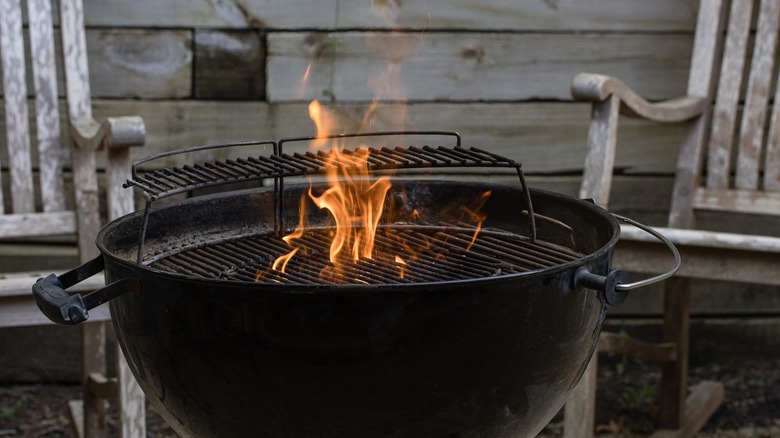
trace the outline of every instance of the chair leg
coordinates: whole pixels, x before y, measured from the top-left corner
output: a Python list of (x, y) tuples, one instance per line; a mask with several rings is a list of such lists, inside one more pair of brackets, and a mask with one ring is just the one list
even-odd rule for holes
[(83, 323), (81, 327), (82, 341), (82, 364), (83, 414), (84, 418), (83, 427), (84, 436), (92, 438), (106, 436), (108, 431), (106, 419), (106, 401), (95, 394), (91, 389), (90, 376), (94, 374), (105, 375), (106, 371), (105, 351), (106, 339), (105, 322), (96, 322), (94, 323)]
[(662, 367), (661, 409), (659, 419), (659, 429), (651, 438), (688, 437), (694, 436), (723, 402), (724, 398), (724, 388), (722, 383), (706, 381), (700, 383), (688, 394), (689, 347), (690, 327), (691, 279), (674, 277), (666, 281), (665, 300), (664, 341), (676, 343), (677, 349), (677, 360), (666, 364)]
[(662, 368), (661, 401), (661, 409), (659, 419), (659, 426), (666, 429), (679, 429), (683, 418), (687, 393), (689, 339), (691, 288), (691, 279), (682, 277), (672, 277), (666, 281), (664, 303), (664, 318), (663, 337), (665, 342), (674, 342), (677, 346), (677, 360), (664, 364)]
[(116, 358), (117, 373), (119, 385), (118, 393), (119, 405), (119, 419), (120, 437), (127, 438), (146, 437), (145, 396), (131, 372), (129, 367), (120, 349), (117, 347)]
[(595, 351), (587, 368), (579, 383), (575, 388), (570, 398), (565, 405), (563, 438), (589, 438), (593, 436), (594, 424), (598, 361), (598, 351)]

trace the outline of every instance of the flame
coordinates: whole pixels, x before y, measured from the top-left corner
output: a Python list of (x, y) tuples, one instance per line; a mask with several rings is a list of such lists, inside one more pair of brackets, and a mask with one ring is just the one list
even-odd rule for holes
[[(385, 176), (373, 181), (368, 178), (369, 173), (367, 163), (368, 151), (364, 149), (357, 151), (354, 157), (357, 162), (356, 169), (330, 163), (326, 175), (331, 187), (319, 196), (314, 196), (309, 190), (309, 195), (314, 203), (320, 208), (329, 210), (336, 223), (336, 233), (330, 246), (329, 259), (335, 265), (339, 265), (342, 254), (356, 263), (361, 258), (372, 259), (377, 226), (381, 217), (386, 195), (391, 186), (389, 178)], [(333, 161), (338, 161), (340, 154), (335, 149), (331, 156)]]
[[(391, 187), (390, 178), (385, 176), (375, 179), (371, 178), (368, 166), (368, 148), (360, 148), (349, 155), (340, 150), (338, 142), (330, 142), (331, 149), (326, 162), (326, 177), (330, 187), (317, 197), (309, 188), (308, 196), (318, 208), (328, 210), (335, 221), (335, 231), (329, 249), (329, 259), (332, 265), (323, 275), (336, 280), (343, 272), (345, 263), (355, 263), (363, 259), (372, 259), (375, 243), (375, 237), (384, 207), (386, 195)], [(325, 138), (332, 133), (334, 117), (329, 113), (315, 100), (309, 106), (309, 113), (317, 128), (317, 140), (315, 144), (328, 144)], [(295, 231), (282, 239), (289, 245), (294, 247), (294, 241), (303, 236), (304, 220), (305, 198), (301, 198), (300, 219)], [(276, 259), (271, 268), (284, 272), (289, 261), (300, 249), (295, 247), (290, 252)]]
[[(335, 234), (330, 247), (329, 258), (338, 272), (342, 262), (342, 258), (356, 262), (363, 258), (372, 259), (377, 228), (382, 214), (387, 193), (391, 186), (389, 177), (384, 176), (372, 181), (368, 167), (368, 148), (361, 148), (348, 156), (340, 151), (337, 142), (332, 142), (327, 166), (326, 175), (330, 188), (319, 196), (314, 196), (310, 188), (309, 196), (319, 208), (328, 210), (336, 221)], [(317, 136), (320, 140), (332, 133), (333, 127), (319, 103), (315, 100), (309, 106), (310, 116), (317, 126)]]
[[(273, 261), (271, 269), (284, 273), (294, 256), (310, 252), (296, 243), (305, 233), (305, 209), (308, 202), (328, 211), (335, 222), (328, 251), (330, 264), (319, 273), (321, 279), (340, 282), (348, 264), (374, 259), (376, 237), (382, 218), (387, 222), (426, 223), (426, 216), (417, 210), (399, 212), (384, 212), (391, 183), (389, 176), (373, 177), (369, 171), (369, 149), (364, 147), (348, 153), (336, 140), (326, 138), (340, 132), (366, 132), (369, 126), (376, 130), (398, 130), (405, 126), (405, 107), (406, 97), (402, 83), (402, 69), (404, 62), (416, 55), (418, 45), (426, 43), (425, 38), (386, 38), (384, 34), (368, 33), (366, 43), (373, 51), (384, 55), (388, 62), (378, 75), (370, 75), (366, 83), (375, 96), (368, 109), (361, 117), (349, 117), (324, 107), (316, 99), (309, 104), (309, 115), (316, 125), (318, 135), (312, 145), (317, 148), (327, 148), (325, 174), (329, 188), (317, 195), (311, 187), (302, 195), (299, 210), (299, 223), (293, 232), (282, 238), (292, 250)], [(380, 259), (398, 265), (399, 277), (403, 279), (410, 263), (414, 263), (424, 251), (432, 249), (431, 238), (406, 239), (403, 233), (388, 233), (399, 254), (382, 254)], [(469, 207), (460, 207), (460, 220), (476, 223), (476, 229), (467, 250), (474, 245), (486, 216), (478, 212), (489, 196), (489, 191)], [(385, 17), (389, 25), (394, 23), (401, 5), (400, 0), (372, 0), (372, 10)], [(310, 62), (301, 80), (301, 98), (308, 82), (316, 80), (324, 74), (317, 69), (320, 59)], [(379, 101), (395, 102), (389, 115), (387, 108), (379, 109)], [(449, 217), (458, 218), (458, 210), (454, 207)], [(256, 282), (264, 275), (258, 270)], [(434, 254), (437, 259), (444, 258), (443, 254)]]
[[(293, 242), (303, 236), (305, 225), (305, 198), (302, 197), (299, 206), (299, 223), (295, 230), (290, 234), (282, 238), (288, 245), (293, 246)], [(300, 247), (293, 247), (293, 250), (275, 260), (272, 265), (272, 269), (285, 273), (287, 265), (291, 258), (299, 251)]]
[(474, 244), (481, 229), (483, 224), (487, 217), (486, 214), (479, 212), (493, 192), (489, 190), (480, 195), (480, 197), (469, 207), (461, 207), (465, 215), (470, 221), (475, 223), (475, 231), (469, 244), (466, 249), (467, 252), (470, 251)]
[(399, 277), (400, 279), (404, 279), (404, 275), (407, 264), (408, 265), (400, 256), (396, 255), (394, 259), (395, 263), (399, 265)]
[[(316, 146), (331, 148), (325, 155), (325, 174), (329, 187), (320, 194), (315, 194), (312, 187), (301, 197), (299, 211), (299, 223), (293, 232), (282, 238), (292, 249), (274, 261), (271, 268), (284, 273), (290, 261), (301, 249), (295, 242), (304, 235), (306, 205), (309, 200), (319, 208), (327, 210), (335, 223), (332, 233), (328, 254), (330, 264), (319, 273), (321, 280), (339, 282), (344, 280), (347, 264), (354, 264), (373, 259), (377, 233), (380, 229), (380, 221), (384, 217), (387, 222), (426, 223), (426, 214), (416, 209), (407, 212), (391, 211), (384, 213), (388, 193), (392, 186), (389, 176), (372, 177), (369, 167), (369, 148), (362, 147), (347, 153), (332, 136), (334, 126), (338, 126), (338, 115), (326, 109), (316, 100), (309, 105), (309, 114), (317, 127)], [(382, 260), (395, 261), (399, 278), (404, 279), (410, 263), (417, 261), (420, 255), (433, 248), (429, 238), (406, 239), (403, 233), (392, 233), (386, 237), (394, 240), (399, 254), (382, 254)], [(487, 217), (481, 210), (491, 195), (491, 191), (486, 191), (469, 205), (452, 206), (441, 213), (441, 217), (457, 218), (458, 222), (474, 226), (474, 232), (465, 251), (472, 249)], [(447, 242), (451, 236), (444, 233), (435, 239), (441, 242)], [(445, 259), (445, 254), (437, 253), (433, 257), (438, 260)], [(395, 197), (406, 199), (405, 193)]]

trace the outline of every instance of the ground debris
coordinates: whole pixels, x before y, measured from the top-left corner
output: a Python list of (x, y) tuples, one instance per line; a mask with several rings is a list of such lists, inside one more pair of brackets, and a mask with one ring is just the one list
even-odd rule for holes
[[(748, 361), (704, 364), (691, 368), (689, 382), (692, 386), (703, 380), (715, 380), (725, 383), (726, 400), (697, 436), (711, 438), (780, 437), (780, 361)], [(600, 364), (595, 424), (597, 437), (632, 437), (649, 435), (655, 430), (654, 423), (659, 403), (656, 389), (661, 377), (658, 366), (638, 362), (601, 360)], [(53, 438), (74, 437), (67, 410), (68, 401), (82, 397), (79, 385), (40, 384), (36, 385), (0, 384), (0, 438), (40, 437)], [(176, 434), (162, 419), (152, 406), (147, 405), (147, 438), (176, 438)], [(546, 437), (558, 437), (563, 434), (562, 415), (559, 414), (541, 434)], [(116, 436), (116, 421), (108, 421), (111, 428), (109, 436)], [(108, 415), (117, 415), (111, 409)]]
[[(691, 386), (706, 380), (721, 381), (725, 388), (725, 401), (710, 419), (697, 436), (710, 438), (753, 437), (780, 437), (780, 360), (766, 360), (752, 359), (744, 361), (730, 359), (726, 362), (701, 364), (690, 369), (689, 382)], [(648, 436), (655, 431), (655, 420), (660, 406), (659, 387), (661, 375), (659, 366), (623, 358), (606, 358), (599, 363), (595, 427), (594, 433), (596, 437), (608, 438)], [(543, 432), (544, 437), (558, 437), (562, 435), (562, 427), (548, 427)], [(562, 422), (562, 414), (555, 421)]]

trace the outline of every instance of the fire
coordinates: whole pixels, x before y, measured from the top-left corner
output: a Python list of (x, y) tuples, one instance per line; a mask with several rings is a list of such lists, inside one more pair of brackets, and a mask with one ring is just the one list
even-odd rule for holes
[[(337, 278), (342, 271), (345, 263), (356, 263), (363, 259), (372, 259), (375, 243), (375, 237), (385, 204), (385, 198), (391, 186), (389, 177), (385, 176), (372, 180), (368, 167), (369, 150), (362, 147), (347, 157), (339, 147), (338, 142), (334, 141), (330, 144), (331, 150), (327, 160), (326, 173), (329, 188), (317, 197), (310, 188), (308, 192), (309, 197), (318, 208), (328, 210), (335, 221), (335, 232), (329, 250), (329, 259), (332, 265), (332, 277)], [(309, 105), (309, 113), (317, 128), (317, 138), (321, 141), (332, 132), (332, 120), (316, 100)], [(292, 247), (294, 241), (302, 236), (305, 224), (303, 222), (305, 204), (302, 197), (300, 209), (300, 223), (294, 232), (282, 239)], [(294, 249), (274, 261), (272, 269), (285, 272), (288, 261), (297, 253), (299, 248)]]
[(476, 224), (475, 231), (469, 244), (465, 251), (470, 251), (474, 244), (485, 220), (488, 217), (480, 211), (492, 193), (492, 191), (487, 191), (482, 194), (472, 206), (462, 208), (465, 215), (470, 221)]
[[(299, 223), (295, 230), (290, 234), (282, 238), (288, 245), (293, 246), (293, 241), (302, 237), (305, 225), (304, 221), (305, 215), (305, 198), (301, 198), (299, 210), (300, 211), (299, 218)], [(293, 256), (297, 253), (300, 248), (295, 247), (289, 253), (278, 258), (274, 262), (271, 268), (285, 273), (287, 264)]]
[[(347, 265), (374, 259), (374, 253), (377, 234), (381, 228), (382, 219), (390, 223), (427, 223), (425, 215), (415, 208), (405, 213), (394, 211), (385, 211), (387, 204), (388, 193), (392, 187), (390, 176), (373, 177), (369, 169), (369, 148), (362, 147), (350, 152), (345, 152), (337, 140), (332, 138), (336, 116), (325, 109), (315, 100), (309, 106), (309, 114), (317, 127), (316, 146), (330, 148), (326, 161), (325, 172), (328, 188), (320, 194), (314, 194), (312, 187), (301, 197), (299, 209), (299, 222), (295, 230), (282, 239), (293, 249), (272, 262), (271, 269), (285, 273), (291, 259), (302, 252), (296, 242), (304, 235), (307, 202), (311, 202), (319, 208), (327, 210), (334, 223), (328, 254), (330, 263), (320, 274), (321, 278), (336, 281), (343, 281)], [(382, 254), (383, 261), (394, 265), (400, 279), (404, 279), (411, 263), (417, 262), (421, 254), (432, 249), (431, 242), (425, 239), (405, 240), (402, 233), (386, 233), (381, 235), (394, 243), (398, 254)], [(492, 193), (488, 190), (469, 205), (454, 206), (443, 211), (442, 216), (454, 219), (460, 224), (453, 228), (474, 227), (474, 231), (465, 251), (470, 252), (487, 217), (480, 211)], [(444, 254), (434, 253), (434, 260), (441, 260), (445, 258)], [(437, 239), (446, 243), (449, 237), (441, 234)], [(258, 273), (257, 280), (264, 276)]]
[[(392, 186), (389, 176), (374, 177), (369, 168), (369, 148), (362, 147), (347, 153), (333, 137), (331, 123), (337, 118), (314, 100), (309, 106), (309, 114), (317, 127), (316, 144), (330, 148), (326, 156), (325, 174), (329, 187), (320, 194), (315, 194), (312, 187), (301, 198), (299, 209), (299, 223), (293, 232), (282, 238), (292, 249), (274, 261), (270, 269), (285, 273), (291, 259), (302, 252), (296, 241), (302, 237), (307, 226), (304, 222), (306, 205), (309, 201), (319, 208), (328, 211), (334, 223), (328, 254), (330, 264), (319, 273), (320, 278), (336, 282), (343, 281), (350, 265), (373, 259), (377, 235), (380, 231), (382, 222), (408, 224), (427, 223), (424, 213), (416, 209), (403, 213), (397, 205), (390, 211), (385, 211), (388, 205), (393, 206), (396, 202), (388, 202), (387, 196)], [(397, 254), (382, 252), (380, 262), (394, 265), (400, 279), (405, 279), (411, 263), (415, 263), (422, 253), (433, 249), (430, 241), (423, 239), (405, 239), (405, 233), (385, 227), (381, 235), (388, 241), (392, 241)], [(487, 216), (480, 211), (492, 193), (488, 190), (470, 204), (454, 206), (444, 209), (442, 214), (459, 222), (453, 229), (463, 229), (463, 224), (475, 230), (466, 248), (466, 252), (471, 250)], [(446, 235), (437, 234), (436, 241), (447, 242), (450, 237)], [(440, 253), (432, 253), (433, 260), (443, 260), (446, 256)], [(408, 199), (405, 194), (396, 194), (394, 198)], [(263, 276), (258, 273), (258, 280)]]
[[(294, 257), (308, 254), (297, 242), (303, 237), (306, 225), (304, 221), (306, 204), (310, 202), (319, 208), (327, 210), (335, 223), (328, 252), (330, 264), (320, 273), (320, 277), (340, 281), (348, 265), (374, 259), (377, 234), (381, 228), (382, 219), (389, 224), (398, 222), (425, 223), (425, 219), (417, 210), (401, 213), (386, 210), (387, 196), (392, 187), (389, 176), (373, 177), (369, 171), (369, 150), (365, 146), (347, 154), (337, 140), (327, 141), (327, 137), (343, 132), (365, 132), (368, 126), (386, 125), (390, 130), (404, 126), (406, 97), (401, 82), (403, 62), (415, 55), (416, 49), (410, 40), (402, 45), (395, 39), (390, 42), (380, 34), (369, 34), (366, 43), (376, 52), (384, 54), (389, 61), (380, 74), (368, 78), (368, 85), (374, 94), (374, 99), (361, 120), (347, 120), (339, 114), (324, 107), (315, 99), (309, 106), (309, 115), (317, 127), (317, 140), (312, 143), (316, 148), (328, 148), (326, 168), (327, 189), (320, 194), (313, 193), (312, 188), (302, 196), (299, 211), (300, 219), (295, 231), (282, 238), (292, 249), (272, 262), (271, 269), (284, 273), (288, 268), (288, 264)], [(391, 241), (394, 247), (390, 254), (382, 254), (379, 262), (396, 266), (399, 278), (404, 278), (411, 264), (416, 262), (423, 252), (432, 249), (429, 241), (405, 241), (402, 233), (385, 233), (383, 242)], [(461, 207), (460, 222), (478, 223), (468, 249), (474, 244), (485, 217), (478, 212), (489, 196), (487, 192), (473, 206)], [(396, 0), (382, 0), (377, 3), (376, 11), (384, 16), (392, 23), (400, 3)], [(301, 93), (312, 76), (316, 76), (316, 64), (313, 60), (303, 74)], [(378, 104), (380, 100), (399, 103), (389, 115), (386, 111), (379, 115)], [(258, 271), (257, 281), (264, 276)], [(433, 254), (437, 260), (444, 255)], [(424, 38), (419, 40), (420, 45), (425, 42)], [(383, 245), (382, 252), (387, 251)]]
[[(335, 233), (330, 247), (329, 258), (336, 272), (341, 272), (342, 264), (348, 262), (358, 262), (361, 258), (372, 259), (377, 228), (381, 217), (387, 193), (391, 186), (390, 180), (386, 175), (372, 181), (368, 167), (368, 148), (360, 148), (348, 158), (344, 155), (336, 142), (332, 142), (326, 174), (330, 188), (319, 196), (314, 196), (309, 189), (309, 197), (320, 209), (327, 209), (335, 220)], [(314, 100), (309, 107), (310, 116), (317, 126), (318, 139), (330, 134), (332, 129), (318, 102)]]

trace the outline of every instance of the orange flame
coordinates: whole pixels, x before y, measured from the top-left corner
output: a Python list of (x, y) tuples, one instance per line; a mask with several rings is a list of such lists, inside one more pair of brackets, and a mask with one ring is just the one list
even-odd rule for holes
[[(338, 274), (343, 273), (343, 264), (349, 262), (357, 262), (361, 259), (372, 259), (375, 243), (375, 237), (384, 206), (387, 193), (391, 186), (389, 177), (384, 176), (372, 181), (368, 167), (368, 148), (361, 148), (349, 155), (340, 152), (337, 142), (333, 142), (327, 159), (326, 172), (329, 188), (317, 197), (309, 188), (308, 196), (319, 208), (328, 210), (335, 221), (335, 232), (329, 250), (329, 256), (332, 266), (328, 273), (330, 278), (338, 278)], [(321, 144), (333, 128), (332, 119), (316, 100), (309, 105), (310, 116), (317, 126), (317, 143)], [(283, 238), (288, 245), (293, 246), (293, 241), (303, 236), (304, 198), (302, 198), (300, 209), (300, 223), (294, 232)], [(272, 268), (284, 272), (289, 261), (299, 249), (295, 247), (292, 251), (274, 261)]]
[[(282, 238), (288, 245), (293, 246), (293, 241), (302, 237), (304, 231), (305, 221), (304, 223), (305, 213), (305, 198), (301, 197), (299, 209), (299, 223), (295, 230), (290, 234)], [(301, 249), (295, 246), (290, 252), (276, 259), (272, 265), (272, 269), (285, 273), (287, 265), (291, 258)]]
[(471, 207), (462, 207), (463, 211), (470, 221), (476, 223), (476, 228), (471, 240), (465, 251), (470, 251), (473, 246), (485, 220), (486, 220), (487, 216), (479, 212), (493, 192), (489, 190), (480, 195), (480, 196)]
[[(295, 243), (304, 233), (305, 205), (309, 199), (321, 209), (328, 209), (335, 222), (329, 249), (330, 265), (321, 271), (319, 277), (336, 281), (343, 277), (347, 263), (356, 263), (366, 259), (373, 259), (377, 233), (391, 183), (388, 175), (373, 179), (369, 171), (369, 149), (359, 148), (353, 152), (344, 153), (336, 140), (329, 142), (325, 138), (338, 132), (365, 132), (370, 125), (375, 130), (383, 126), (387, 130), (401, 129), (405, 124), (405, 97), (401, 71), (405, 61), (416, 54), (417, 39), (407, 38), (389, 39), (382, 35), (367, 38), (367, 45), (377, 52), (385, 55), (388, 61), (380, 75), (369, 78), (368, 85), (375, 97), (362, 119), (344, 115), (323, 107), (316, 99), (309, 106), (309, 114), (317, 128), (317, 140), (312, 143), (316, 147), (328, 147), (325, 175), (330, 187), (317, 196), (311, 189), (301, 197), (299, 223), (295, 230), (283, 239), (292, 249), (272, 263), (271, 269), (285, 273), (292, 257), (309, 252)], [(415, 262), (427, 250), (431, 249), (431, 240), (426, 237), (406, 240), (402, 233), (389, 233), (400, 254), (381, 254), (376, 257), (388, 261), (394, 260), (399, 270), (399, 277), (403, 279), (410, 264)], [(447, 217), (456, 218), (460, 212), (459, 220), (477, 224), (467, 251), (474, 245), (486, 216), (478, 212), (491, 194), (487, 191), (471, 206), (454, 207)], [(397, 221), (426, 222), (417, 210), (398, 213), (390, 211), (383, 217), (391, 224)], [(399, 0), (377, 0), (378, 10), (393, 23), (400, 4)], [(313, 60), (306, 69), (301, 84), (301, 98), (304, 94), (305, 85), (319, 73)], [(393, 111), (387, 111), (387, 106), (379, 109), (380, 100), (401, 103), (393, 105)], [(256, 282), (263, 277), (258, 269)], [(444, 254), (435, 254), (436, 259), (444, 258)], [(422, 37), (419, 44), (426, 43)]]

